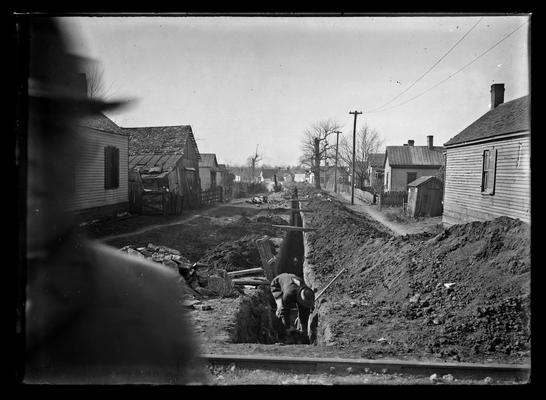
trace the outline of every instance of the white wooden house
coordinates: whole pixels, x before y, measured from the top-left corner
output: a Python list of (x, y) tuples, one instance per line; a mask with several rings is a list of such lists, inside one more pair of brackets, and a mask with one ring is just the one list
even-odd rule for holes
[(493, 219), (500, 216), (508, 216), (530, 222), (531, 195), (530, 170), (530, 97), (526, 96), (504, 103), (504, 84), (493, 84), (491, 88), (491, 109), (446, 143), (446, 159), (443, 224), (447, 226), (455, 224)]
[(96, 114), (79, 120), (78, 129), (74, 132), (78, 136), (81, 152), (77, 167), (70, 176), (74, 183), (74, 192), (68, 205), (69, 210), (77, 213), (84, 219), (98, 218), (112, 216), (128, 210), (128, 136), (116, 124), (103, 114)]

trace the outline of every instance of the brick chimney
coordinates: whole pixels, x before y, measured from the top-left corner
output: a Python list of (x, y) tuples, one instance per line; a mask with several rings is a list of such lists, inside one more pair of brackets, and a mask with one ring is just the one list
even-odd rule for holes
[(433, 148), (433, 137), (434, 136), (431, 135), (427, 136), (427, 146), (429, 150), (432, 150)]
[(408, 140), (408, 146), (414, 146), (414, 140)]
[(493, 109), (504, 102), (504, 93), (505, 89), (503, 83), (500, 83), (496, 84), (492, 84), (490, 89), (491, 95), (491, 109)]

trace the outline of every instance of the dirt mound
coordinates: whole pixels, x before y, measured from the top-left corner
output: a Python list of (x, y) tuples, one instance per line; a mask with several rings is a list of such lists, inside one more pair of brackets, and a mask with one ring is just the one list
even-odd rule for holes
[(314, 264), (317, 276), (325, 283), (343, 267), (349, 269), (329, 291), (321, 307), (322, 341), (339, 346), (358, 346), (366, 357), (400, 355), (447, 358), (465, 361), (491, 359), (508, 362), (518, 362), (527, 357), (530, 349), (529, 302), (530, 278), (530, 227), (520, 221), (505, 217), (486, 222), (476, 222), (450, 227), (437, 235), (425, 234), (393, 237), (385, 233), (373, 222), (353, 214), (340, 204), (322, 197), (308, 204), (316, 211), (309, 214), (308, 221), (317, 231), (308, 236), (312, 249), (308, 262)]
[(239, 270), (257, 267), (261, 266), (260, 256), (256, 245), (255, 240), (261, 237), (260, 235), (247, 235), (238, 240), (234, 241), (221, 243), (211, 250), (198, 261), (209, 265), (217, 269), (224, 269), (229, 272)]
[(273, 224), (278, 225), (288, 225), (289, 223), (288, 221), (279, 216), (275, 215), (271, 216), (259, 216), (256, 218), (256, 222), (263, 223)]

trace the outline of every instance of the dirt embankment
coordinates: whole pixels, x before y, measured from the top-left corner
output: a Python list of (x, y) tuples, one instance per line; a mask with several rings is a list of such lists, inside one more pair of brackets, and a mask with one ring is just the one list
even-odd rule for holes
[(385, 233), (377, 223), (352, 213), (339, 202), (324, 195), (317, 197), (317, 191), (308, 192), (313, 200), (307, 204), (313, 211), (306, 214), (306, 222), (318, 230), (307, 235), (311, 249), (307, 261), (315, 266), (315, 274), (323, 285), (345, 266), (347, 270), (321, 300), (321, 341), (325, 344), (346, 349), (357, 348), (362, 357), (401, 357), (471, 361), (523, 362), (528, 359), (530, 347), (529, 304), (530, 276), (530, 230), (527, 224), (505, 217), (493, 221), (456, 225), (435, 236), (429, 233), (394, 237)]

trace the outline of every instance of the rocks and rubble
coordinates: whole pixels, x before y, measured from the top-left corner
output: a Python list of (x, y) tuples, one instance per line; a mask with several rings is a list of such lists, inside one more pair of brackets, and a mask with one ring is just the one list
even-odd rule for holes
[(238, 291), (234, 286), (225, 269), (219, 269), (202, 262), (191, 263), (189, 259), (181, 255), (179, 251), (166, 246), (149, 243), (146, 247), (137, 247), (130, 245), (122, 247), (119, 251), (126, 253), (133, 256), (145, 259), (162, 264), (176, 271), (184, 279), (187, 286), (200, 296), (207, 297), (226, 297), (237, 295)]
[(247, 203), (254, 204), (259, 204), (268, 203), (268, 196), (264, 196), (255, 196), (248, 200), (246, 200)]

